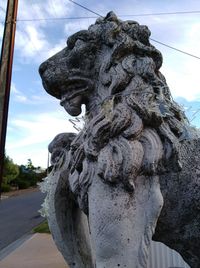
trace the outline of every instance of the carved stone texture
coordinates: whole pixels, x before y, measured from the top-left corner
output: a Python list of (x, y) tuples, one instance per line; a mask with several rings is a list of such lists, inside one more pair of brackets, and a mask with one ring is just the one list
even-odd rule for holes
[(69, 151), (71, 143), (76, 136), (76, 134), (72, 133), (61, 133), (57, 135), (50, 144), (49, 143), (48, 149), (51, 154), (51, 165), (56, 165), (56, 164), (59, 160), (63, 154), (65, 154), (66, 151)]
[(154, 235), (154, 240), (160, 241), (179, 252), (187, 263), (193, 268), (200, 267), (200, 200), (200, 167), (199, 163), (200, 159), (200, 139), (196, 140), (185, 141), (180, 143), (178, 150), (180, 162), (182, 163), (182, 168), (180, 172), (171, 172), (168, 174), (164, 174), (160, 176), (161, 191), (164, 199), (164, 205), (157, 224), (156, 231)]
[[(61, 100), (61, 104), (71, 116), (78, 116), (81, 112), (81, 105), (86, 104), (86, 121), (84, 129), (75, 137), (71, 144), (70, 148), (64, 149), (63, 154), (67, 153), (67, 161), (62, 162), (62, 157), (53, 158), (52, 162), (55, 166), (52, 177), (53, 190), (62, 181), (68, 186), (62, 211), (66, 208), (66, 213), (72, 217), (70, 224), (74, 225), (70, 233), (68, 227), (67, 236), (62, 242), (54, 230), (54, 238), (60, 248), (71, 239), (77, 242), (73, 245), (76, 253), (73, 258), (68, 246), (64, 250), (60, 250), (71, 267), (84, 267), (111, 268), (115, 267), (142, 268), (147, 266), (148, 249), (153, 233), (155, 240), (163, 242), (178, 251), (189, 265), (194, 268), (200, 267), (199, 241), (200, 237), (199, 204), (199, 162), (200, 136), (198, 131), (190, 126), (184, 113), (178, 105), (173, 100), (164, 77), (159, 70), (162, 64), (162, 54), (149, 42), (150, 30), (134, 21), (120, 21), (113, 12), (109, 12), (105, 18), (100, 18), (86, 30), (78, 32), (68, 38), (67, 47), (49, 59), (40, 66), (40, 72), (45, 90), (53, 96)], [(90, 261), (86, 262), (77, 248), (84, 243), (83, 239), (78, 239), (74, 229), (77, 223), (76, 218), (77, 212), (73, 211), (73, 206), (77, 207), (87, 215), (91, 237), (92, 251), (88, 250)], [(59, 195), (55, 197), (54, 192), (46, 202), (55, 202), (55, 206), (58, 211)], [(65, 232), (63, 225), (63, 219), (60, 215), (57, 227), (61, 233)], [(88, 227), (86, 222), (80, 224), (83, 229)], [(50, 226), (53, 220), (49, 217)], [(75, 204), (70, 207), (66, 204)]]
[(61, 133), (55, 137), (49, 146), (49, 150), (51, 153), (51, 163), (53, 163), (53, 169), (47, 178), (41, 184), (41, 190), (47, 194), (43, 205), (43, 209), (48, 220), (50, 230), (53, 236), (55, 242), (59, 250), (62, 254), (70, 267), (94, 267), (94, 262), (92, 259), (92, 253), (91, 246), (88, 223), (86, 215), (81, 211), (75, 201), (71, 191), (68, 179), (69, 175), (69, 164), (70, 158), (69, 151), (71, 142), (77, 135), (73, 133)]

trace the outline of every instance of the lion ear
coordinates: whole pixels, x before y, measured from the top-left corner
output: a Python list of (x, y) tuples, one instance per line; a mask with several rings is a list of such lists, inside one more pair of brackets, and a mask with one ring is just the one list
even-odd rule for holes
[(119, 20), (116, 14), (112, 11), (108, 12), (105, 18), (104, 19), (104, 20), (109, 21), (114, 21), (118, 23), (119, 21)]
[(73, 49), (73, 47), (74, 47), (77, 40), (79, 39), (84, 41), (88, 41), (89, 39), (89, 34), (87, 30), (82, 30), (70, 36), (67, 40), (67, 45), (69, 49)]

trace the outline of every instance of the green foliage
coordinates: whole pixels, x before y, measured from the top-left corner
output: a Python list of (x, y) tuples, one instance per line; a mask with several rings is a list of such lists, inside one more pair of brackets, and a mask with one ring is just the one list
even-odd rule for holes
[(3, 183), (1, 187), (3, 193), (4, 192), (9, 192), (11, 190), (11, 186), (7, 184), (5, 184)]
[(42, 222), (39, 226), (38, 226), (33, 229), (33, 232), (38, 233), (50, 233), (49, 227), (47, 221)]
[(31, 187), (36, 186), (38, 181), (41, 181), (45, 176), (46, 178), (46, 171), (45, 171), (39, 167), (34, 167), (32, 163), (31, 159), (28, 159), (27, 163), (28, 164), (19, 166), (13, 163), (13, 161), (9, 156), (5, 156), (4, 161), (3, 180), (2, 191), (4, 192), (9, 191), (11, 187), (9, 186), (15, 186), (19, 188), (20, 189), (25, 189)]
[(46, 178), (46, 171), (45, 171), (39, 167), (37, 167), (37, 168), (33, 166), (31, 159), (28, 159), (28, 161), (26, 165), (23, 165), (19, 166), (19, 174), (16, 180), (15, 181), (19, 188), (22, 189), (28, 188), (28, 187), (37, 185), (37, 182), (41, 181), (45, 176)]
[(16, 179), (19, 174), (19, 169), (18, 165), (14, 164), (13, 160), (8, 156), (5, 156), (4, 160), (3, 177), (3, 183), (5, 184), (9, 184)]
[(32, 160), (30, 159), (26, 160), (28, 161), (26, 166), (27, 170), (32, 171), (35, 169), (35, 168), (32, 163)]
[(21, 189), (25, 189), (31, 186), (35, 186), (37, 184), (37, 180), (36, 173), (35, 174), (34, 170), (28, 168), (27, 166), (22, 165), (20, 166), (19, 167), (19, 174), (15, 181), (15, 182), (18, 186)]
[(22, 180), (18, 179), (17, 178), (16, 183), (19, 189), (26, 189), (30, 187), (31, 186), (29, 182), (25, 180)]

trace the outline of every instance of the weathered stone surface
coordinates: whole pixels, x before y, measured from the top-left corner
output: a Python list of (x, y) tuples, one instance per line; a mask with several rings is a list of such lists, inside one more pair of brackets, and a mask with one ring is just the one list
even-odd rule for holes
[(76, 134), (72, 133), (61, 133), (57, 135), (50, 144), (49, 143), (48, 149), (51, 154), (51, 165), (56, 165), (57, 161), (58, 163), (62, 155), (65, 155), (66, 151), (69, 151), (71, 143), (76, 136)]
[[(198, 242), (200, 238), (199, 203), (199, 161), (200, 137), (199, 132), (190, 126), (184, 114), (178, 105), (172, 99), (164, 77), (159, 70), (162, 63), (161, 53), (149, 42), (150, 31), (146, 26), (142, 26), (133, 21), (121, 21), (111, 12), (104, 18), (99, 19), (85, 31), (81, 31), (75, 34), (68, 39), (66, 48), (45, 62), (39, 67), (44, 87), (48, 93), (61, 100), (61, 104), (71, 116), (78, 116), (81, 112), (81, 105), (86, 104), (86, 121), (84, 129), (72, 140), (67, 141), (67, 135), (63, 136), (66, 144), (72, 143), (66, 149), (62, 147), (62, 136), (58, 136), (49, 147), (52, 152), (52, 163), (55, 167), (52, 179), (48, 178), (50, 185), (47, 204), (53, 212), (49, 218), (49, 222), (53, 232), (55, 241), (71, 267), (124, 267), (135, 268), (146, 267), (149, 244), (153, 234), (155, 239), (164, 243), (177, 250), (191, 267), (198, 268), (200, 264)], [(77, 226), (76, 213), (76, 206), (88, 216), (90, 233), (77, 234), (71, 226)], [(84, 242), (88, 244), (87, 254), (81, 254)], [(68, 154), (66, 158), (58, 157), (57, 149), (62, 151), (62, 155)], [(67, 215), (64, 227), (62, 216), (65, 210)], [(86, 220), (81, 226), (84, 231), (88, 228)], [(54, 216), (61, 207), (63, 212), (58, 212), (60, 219)], [(90, 243), (86, 236), (91, 236), (92, 252), (90, 248)], [(71, 245), (76, 254), (72, 257)], [(68, 240), (75, 241), (72, 246)], [(58, 194), (54, 193), (58, 186)], [(90, 260), (85, 263), (84, 258)]]
[(200, 158), (200, 139), (195, 140), (180, 142), (178, 151), (182, 168), (180, 172), (171, 172), (167, 174), (163, 174), (160, 178), (161, 191), (164, 199), (164, 205), (157, 224), (154, 240), (160, 241), (179, 252), (187, 263), (192, 267), (196, 268), (200, 266), (200, 241), (199, 243), (200, 235), (200, 164), (199, 166)]
[(77, 135), (73, 133), (61, 133), (55, 137), (49, 146), (49, 150), (51, 153), (51, 163), (53, 163), (53, 169), (50, 174), (41, 185), (41, 190), (47, 194), (43, 207), (44, 213), (48, 220), (50, 230), (53, 236), (54, 241), (70, 267), (94, 267), (94, 260), (92, 260), (92, 252), (87, 217), (79, 208), (73, 197), (69, 184), (68, 178), (69, 176), (69, 163), (70, 159), (69, 152), (71, 142)]

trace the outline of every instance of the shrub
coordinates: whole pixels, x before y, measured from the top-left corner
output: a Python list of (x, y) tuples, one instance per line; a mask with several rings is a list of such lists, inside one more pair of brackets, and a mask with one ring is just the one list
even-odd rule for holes
[(4, 159), (3, 174), (3, 180), (4, 184), (9, 184), (16, 179), (19, 174), (19, 169), (18, 165), (14, 164), (13, 160), (8, 156), (5, 155)]
[(23, 180), (19, 180), (18, 179), (17, 184), (20, 190), (21, 189), (28, 189), (26, 188), (30, 187), (30, 183), (27, 181)]
[(7, 184), (2, 184), (2, 192), (9, 192), (11, 190), (11, 186)]

